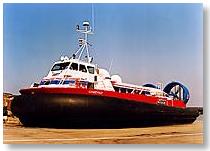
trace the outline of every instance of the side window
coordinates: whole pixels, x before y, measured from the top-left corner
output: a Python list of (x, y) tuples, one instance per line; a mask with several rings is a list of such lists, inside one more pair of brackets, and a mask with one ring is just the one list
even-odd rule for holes
[(78, 64), (76, 63), (72, 63), (70, 67), (70, 70), (78, 70)]
[(52, 71), (62, 70), (67, 69), (70, 63), (71, 62), (64, 62), (66, 63), (61, 63), (55, 64), (51, 70)]
[(121, 88), (117, 87), (114, 86), (114, 90), (117, 92), (119, 92), (119, 89)]
[(134, 90), (134, 94), (139, 94), (140, 92), (140, 90)]
[(87, 72), (87, 70), (85, 66), (85, 65), (80, 64), (79, 67), (79, 71), (86, 72)]
[(75, 80), (65, 80), (63, 83), (63, 85), (74, 85), (75, 84)]
[(60, 82), (60, 80), (54, 80), (50, 81), (50, 84), (59, 84)]
[(69, 84), (70, 82), (70, 80), (66, 80), (62, 83), (65, 85), (65, 84)]
[(94, 67), (88, 66), (87, 65), (88, 71), (90, 74), (94, 74)]
[(131, 93), (133, 90), (134, 89), (127, 89), (127, 93)]
[(50, 84), (50, 80), (42, 80), (39, 85), (49, 85)]
[(126, 88), (120, 88), (120, 92), (122, 93), (126, 93)]
[(144, 89), (141, 93), (141, 94), (146, 95), (150, 95), (150, 92), (148, 91), (144, 91)]

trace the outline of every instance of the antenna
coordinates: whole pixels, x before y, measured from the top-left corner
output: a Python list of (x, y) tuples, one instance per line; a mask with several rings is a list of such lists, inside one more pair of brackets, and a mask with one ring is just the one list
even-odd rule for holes
[(88, 41), (88, 35), (93, 34), (94, 30), (94, 6), (92, 2), (91, 9), (91, 16), (93, 28), (91, 28), (89, 21), (84, 21), (82, 27), (81, 27), (78, 25), (76, 25), (76, 31), (81, 33), (82, 35), (83, 33), (83, 37), (78, 39), (79, 41), (79, 48), (76, 52), (76, 53), (73, 54), (72, 58), (74, 59), (83, 60), (81, 59), (83, 56), (83, 52), (86, 51), (86, 55), (87, 54), (84, 59), (89, 63), (91, 63), (93, 60), (92, 56), (91, 58), (89, 54), (89, 48), (87, 47), (92, 46)]
[(94, 21), (95, 21), (94, 14), (94, 4), (92, 3), (91, 11), (92, 15), (91, 13), (92, 17), (91, 15), (92, 19), (92, 27), (93, 27), (92, 31), (93, 33), (95, 28)]
[(74, 58), (76, 58), (77, 54), (78, 55), (77, 59), (80, 60), (81, 60), (83, 52), (86, 51), (87, 57), (85, 57), (85, 61), (86, 59), (88, 63), (91, 63), (92, 62), (92, 58), (90, 57), (89, 52), (88, 46), (92, 46), (91, 45), (88, 41), (88, 36), (89, 34), (93, 34), (92, 30), (90, 26), (90, 23), (88, 21), (84, 21), (82, 27), (84, 28), (80, 28), (80, 27), (78, 24), (76, 27), (76, 31), (82, 33), (84, 35), (83, 38), (79, 38), (79, 48), (76, 52), (76, 53), (72, 55), (75, 55), (71, 57)]
[(110, 72), (112, 67), (113, 59), (114, 58), (112, 58), (109, 69), (109, 74)]

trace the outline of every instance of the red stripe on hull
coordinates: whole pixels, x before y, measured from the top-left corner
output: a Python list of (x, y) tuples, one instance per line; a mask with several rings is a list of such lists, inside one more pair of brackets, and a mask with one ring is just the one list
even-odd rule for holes
[(179, 100), (167, 100), (166, 98), (162, 98), (154, 96), (150, 96), (135, 94), (125, 93), (121, 93), (117, 92), (100, 90), (90, 89), (72, 88), (64, 88), (53, 87), (49, 88), (35, 88), (21, 89), (20, 92), (22, 94), (44, 94), (42, 93), (51, 94), (76, 94), (81, 95), (96, 96), (109, 97), (116, 98), (133, 101), (140, 102), (142, 102), (152, 104), (158, 104), (160, 101), (165, 103), (162, 105), (173, 107), (182, 108), (186, 108), (186, 104), (183, 101)]

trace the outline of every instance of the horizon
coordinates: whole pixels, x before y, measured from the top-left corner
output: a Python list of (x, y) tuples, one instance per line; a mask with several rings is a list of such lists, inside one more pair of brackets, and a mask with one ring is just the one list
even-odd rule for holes
[[(123, 82), (141, 85), (147, 83), (151, 83), (155, 84), (160, 82), (165, 85), (172, 81), (179, 81), (189, 88), (191, 98), (188, 105), (195, 106), (203, 106), (203, 8), (202, 4), (94, 4), (94, 34), (89, 38), (94, 47), (89, 52), (94, 58), (94, 62), (98, 63), (101, 67), (108, 69), (112, 61), (111, 75), (118, 74), (122, 77)], [(87, 19), (92, 25), (92, 11), (91, 13), (92, 4), (4, 4), (3, 8), (4, 16), (3, 42), (4, 46), (3, 57), (3, 91), (18, 95), (18, 90), (25, 87), (29, 87), (33, 82), (39, 82), (48, 72), (55, 61), (59, 60), (60, 56), (65, 55), (70, 56), (78, 49), (77, 42), (78, 35), (75, 30), (77, 24), (80, 24)]]

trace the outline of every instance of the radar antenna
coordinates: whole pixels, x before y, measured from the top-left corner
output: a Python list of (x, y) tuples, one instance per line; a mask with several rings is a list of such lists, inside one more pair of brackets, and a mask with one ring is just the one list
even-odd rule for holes
[(89, 52), (89, 48), (87, 47), (92, 46), (88, 41), (88, 36), (89, 34), (93, 34), (92, 29), (90, 26), (89, 22), (88, 21), (84, 21), (83, 24), (83, 30), (82, 28), (81, 30), (79, 25), (76, 26), (76, 31), (81, 33), (84, 34), (83, 38), (79, 38), (78, 41), (79, 39), (79, 48), (76, 52), (74, 55), (73, 53), (75, 60), (77, 56), (78, 61), (79, 60), (81, 60), (82, 55), (85, 50), (87, 55), (86, 54), (85, 58), (88, 63), (91, 63), (93, 59), (94, 58), (90, 57)]

